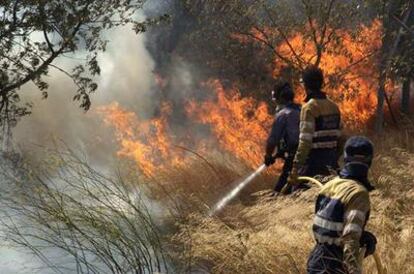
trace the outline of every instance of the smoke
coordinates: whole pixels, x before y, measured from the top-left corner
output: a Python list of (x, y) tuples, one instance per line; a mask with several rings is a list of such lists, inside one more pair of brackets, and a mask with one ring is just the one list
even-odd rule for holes
[[(92, 108), (86, 113), (77, 106), (77, 102), (72, 101), (76, 87), (66, 75), (56, 69), (51, 69), (47, 81), (50, 85), (49, 90), (49, 97), (45, 100), (41, 99), (41, 93), (32, 83), (23, 87), (20, 93), (23, 101), (32, 102), (34, 106), (31, 115), (24, 117), (13, 131), (13, 141), (19, 147), (24, 149), (30, 144), (49, 146), (55, 140), (63, 141), (68, 147), (77, 148), (86, 153), (93, 161), (104, 164), (117, 151), (118, 145), (114, 139), (112, 130), (102, 123), (102, 117), (96, 113), (97, 108), (116, 101), (125, 109), (134, 112), (143, 119), (150, 118), (159, 115), (161, 103), (167, 101), (172, 104), (173, 110), (170, 123), (175, 135), (179, 135), (183, 128), (187, 127), (184, 110), (184, 106), (189, 98), (201, 97), (206, 93), (201, 93), (199, 85), (202, 75), (198, 69), (180, 56), (176, 54), (175, 50), (189, 23), (179, 1), (170, 0), (162, 3), (149, 2), (145, 11), (145, 17), (153, 17), (165, 13), (174, 14), (175, 18), (170, 24), (165, 24), (151, 29), (145, 34), (137, 35), (131, 30), (127, 28), (117, 28), (105, 34), (106, 38), (109, 42), (107, 51), (98, 56), (102, 72), (96, 80), (99, 86), (96, 94), (92, 95)], [(84, 54), (80, 53), (74, 56), (60, 58), (57, 65), (68, 70), (78, 64)], [(157, 76), (166, 81), (165, 87), (157, 81)]]
[[(34, 102), (33, 113), (20, 121), (14, 131), (14, 142), (19, 146), (24, 148), (29, 144), (47, 146), (55, 139), (64, 142), (67, 146), (81, 148), (92, 160), (103, 161), (116, 150), (116, 144), (112, 138), (110, 130), (104, 126), (96, 112), (97, 107), (116, 101), (125, 107), (142, 115), (151, 116), (156, 108), (154, 97), (155, 84), (153, 71), (154, 63), (145, 46), (146, 39), (145, 35), (136, 35), (133, 31), (126, 28), (117, 28), (105, 34), (106, 38), (110, 41), (107, 52), (102, 53), (99, 59), (102, 72), (97, 81), (100, 89), (92, 96), (93, 107), (86, 113), (77, 106), (72, 100), (76, 88), (70, 79), (60, 71), (52, 70), (47, 80), (50, 85), (49, 92), (49, 98), (45, 100), (41, 99), (41, 93), (32, 85), (24, 86), (21, 92), (23, 101)], [(81, 56), (74, 56), (69, 58), (64, 57), (58, 60), (58, 65), (67, 69), (78, 63)]]
[[(69, 147), (82, 151), (95, 166), (105, 167), (112, 162), (114, 153), (118, 150), (118, 144), (115, 139), (111, 128), (106, 127), (102, 121), (102, 117), (95, 112), (99, 106), (107, 105), (115, 101), (125, 108), (136, 113), (143, 118), (150, 118), (157, 115), (162, 101), (169, 101), (173, 107), (173, 114), (170, 122), (175, 135), (188, 132), (188, 125), (198, 129), (194, 131), (204, 137), (205, 133), (185, 117), (184, 106), (189, 97), (201, 100), (207, 95), (201, 91), (200, 81), (205, 75), (203, 69), (192, 64), (180, 56), (176, 51), (182, 36), (189, 29), (193, 19), (187, 15), (180, 5), (181, 2), (171, 0), (165, 5), (153, 7), (147, 12), (149, 16), (167, 12), (174, 15), (176, 19), (169, 25), (142, 35), (137, 35), (131, 30), (119, 28), (106, 33), (106, 37), (109, 41), (108, 50), (99, 57), (102, 74), (96, 79), (99, 85), (98, 91), (92, 98), (92, 108), (85, 114), (72, 99), (76, 87), (66, 75), (52, 68), (46, 82), (50, 83), (48, 100), (41, 100), (41, 94), (35, 86), (31, 84), (24, 86), (20, 92), (23, 101), (32, 102), (34, 106), (31, 115), (24, 117), (13, 131), (15, 144), (24, 150), (30, 145), (53, 146), (52, 140), (61, 140)], [(0, 273), (29, 273), (20, 269), (19, 265), (27, 265), (32, 258), (28, 256), (24, 256), (16, 250), (0, 249), (0, 257), (15, 262), (13, 265), (5, 264), (0, 269)], [(79, 63), (82, 54), (58, 59), (58, 66), (68, 69)], [(161, 86), (156, 80), (156, 75), (167, 82)], [(42, 157), (41, 153), (36, 157)]]
[[(49, 90), (49, 97), (45, 100), (41, 99), (41, 92), (32, 84), (25, 85), (20, 91), (22, 101), (33, 103), (32, 114), (23, 118), (13, 130), (13, 142), (16, 149), (22, 151), (31, 150), (30, 155), (35, 158), (43, 157), (42, 150), (32, 148), (38, 146), (47, 147), (54, 146), (53, 141), (63, 142), (70, 148), (80, 151), (86, 155), (91, 163), (100, 170), (112, 170), (112, 166), (118, 146), (113, 136), (112, 130), (103, 124), (101, 116), (95, 112), (98, 107), (116, 101), (126, 108), (143, 116), (151, 117), (156, 112), (158, 95), (153, 72), (154, 68), (154, 62), (146, 47), (146, 34), (138, 35), (128, 28), (117, 28), (105, 33), (106, 39), (110, 41), (107, 51), (101, 54), (99, 58), (102, 73), (96, 80), (99, 85), (98, 91), (92, 97), (92, 108), (86, 113), (78, 107), (77, 102), (72, 101), (76, 88), (71, 79), (58, 70), (51, 69), (47, 81), (50, 85)], [(0, 273), (50, 273), (33, 256), (18, 249), (2, 246), (0, 250)], [(59, 59), (57, 65), (68, 70), (81, 61), (82, 53), (76, 55)], [(6, 180), (2, 180), (3, 184), (8, 185)], [(59, 263), (66, 258), (59, 258)]]

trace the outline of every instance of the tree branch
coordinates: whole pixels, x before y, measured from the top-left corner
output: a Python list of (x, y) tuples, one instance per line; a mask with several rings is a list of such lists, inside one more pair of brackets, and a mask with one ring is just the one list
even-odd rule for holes
[(405, 22), (401, 21), (402, 20), (395, 15), (392, 15), (392, 18), (400, 24), (400, 26), (404, 28), (410, 35), (414, 36), (414, 30), (408, 26)]
[(288, 46), (290, 50), (293, 55), (297, 60), (299, 69), (303, 69), (304, 60), (301, 57), (296, 51), (290, 42), (287, 36), (280, 28), (276, 23), (273, 18), (270, 12), (266, 6), (264, 6), (266, 12), (272, 24), (281, 35), (283, 39)]
[[(305, 11), (307, 18), (310, 29), (311, 27), (312, 38), (316, 51), (317, 60), (314, 65), (319, 64), (321, 57), (321, 50), (318, 42), (317, 35), (317, 30), (314, 25), (313, 21), (312, 14), (310, 6), (306, 3), (306, 0), (303, 0), (301, 1), (305, 9)], [(318, 61), (319, 59), (319, 63)]]
[(325, 41), (326, 34), (328, 27), (328, 25), (332, 9), (335, 2), (335, 0), (331, 0), (329, 4), (327, 13), (323, 23), (323, 27), (321, 33), (320, 41), (315, 45), (317, 50), (317, 58), (314, 65), (318, 67), (320, 64), (322, 58), (322, 54), (325, 46), (326, 46)]
[(35, 79), (35, 78), (43, 73), (47, 68), (64, 50), (69, 44), (74, 37), (75, 37), (83, 22), (79, 21), (77, 25), (74, 29), (70, 37), (70, 38), (63, 42), (60, 48), (56, 51), (52, 52), (52, 54), (46, 59), (44, 61), (40, 66), (20, 80), (10, 85), (3, 88), (0, 92), (2, 94), (6, 94), (11, 91), (16, 89), (30, 81)]
[[(245, 33), (246, 32), (239, 32), (240, 35), (243, 35), (248, 36), (261, 43), (262, 43), (271, 49), (274, 54), (279, 58), (285, 62), (289, 64), (294, 64), (289, 59), (280, 54), (274, 46), (270, 42), (265, 40), (261, 38), (256, 36), (249, 32)], [(256, 30), (260, 31), (259, 29)]]

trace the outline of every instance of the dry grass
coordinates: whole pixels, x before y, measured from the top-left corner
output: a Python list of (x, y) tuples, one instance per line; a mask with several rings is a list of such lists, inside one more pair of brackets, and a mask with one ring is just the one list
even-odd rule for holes
[[(139, 188), (128, 182), (119, 174), (108, 175), (89, 165), (85, 158), (70, 150), (47, 150), (46, 158), (37, 165), (29, 162), (9, 161), (13, 159), (0, 157), (0, 180), (3, 184), (0, 196), (0, 238), (3, 244), (12, 247), (11, 252), (22, 249), (30, 253), (42, 263), (41, 267), (48, 273), (88, 273), (92, 274), (109, 273), (119, 274), (128, 273), (156, 273), (165, 272), (167, 265), (164, 254), (163, 244), (160, 240), (160, 232), (157, 220), (153, 219), (154, 212)], [(36, 268), (33, 272), (39, 273)]]
[[(203, 214), (202, 207), (196, 208), (179, 221), (179, 230), (172, 239), (174, 261), (182, 263), (179, 272), (198, 271), (212, 273), (304, 273), (307, 257), (314, 243), (312, 237), (311, 226), (315, 197), (318, 189), (312, 190), (289, 197), (269, 198), (268, 191), (255, 192), (241, 203), (237, 201), (223, 211), (218, 217), (210, 218)], [(414, 273), (414, 181), (414, 155), (409, 147), (405, 149), (398, 149), (396, 144), (402, 144), (402, 137), (396, 135), (391, 138), (375, 138), (377, 155), (372, 172), (373, 180), (378, 189), (372, 193), (372, 213), (368, 228), (378, 236), (378, 252), (388, 273)], [(203, 179), (202, 185), (212, 186), (216, 194), (220, 182), (218, 178), (193, 170), (188, 178)], [(377, 273), (372, 257), (365, 260), (365, 273)], [(263, 190), (263, 185), (271, 186), (270, 176), (264, 176), (259, 179)], [(181, 204), (189, 200), (184, 194), (181, 198)], [(205, 201), (212, 197), (204, 196)], [(180, 189), (188, 194), (184, 187)], [(202, 187), (203, 191), (209, 191)], [(215, 182), (210, 184), (210, 180)]]
[[(146, 192), (152, 199), (160, 201), (164, 204), (170, 203), (168, 207), (171, 209), (173, 214), (179, 213), (180, 217), (197, 212), (205, 212), (212, 208), (217, 201), (225, 194), (229, 191), (245, 176), (253, 170), (244, 164), (236, 160), (233, 156), (216, 153), (206, 158), (201, 159), (196, 157), (185, 167), (167, 170), (158, 172), (156, 177), (143, 179), (135, 181), (146, 182), (147, 190)], [(276, 165), (271, 170), (262, 174), (258, 180), (253, 184), (246, 187), (246, 188), (236, 200), (246, 203), (253, 202), (249, 194), (269, 187), (274, 183), (274, 177), (279, 167), (280, 166)], [(129, 167), (132, 172), (125, 176), (130, 178), (132, 174), (136, 173), (136, 164), (132, 163)]]

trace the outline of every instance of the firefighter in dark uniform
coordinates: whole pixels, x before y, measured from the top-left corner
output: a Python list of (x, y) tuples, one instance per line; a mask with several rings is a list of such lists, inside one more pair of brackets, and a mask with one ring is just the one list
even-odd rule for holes
[[(294, 93), (289, 83), (284, 81), (279, 81), (274, 87), (272, 94), (272, 98), (277, 104), (275, 119), (266, 144), (266, 153), (264, 162), (268, 166), (272, 165), (275, 161), (275, 158), (284, 158), (284, 166), (277, 182), (275, 186), (273, 194), (280, 193), (284, 186), (286, 185), (293, 163), (294, 156), (296, 152), (299, 141), (300, 106), (294, 103)], [(276, 157), (272, 155), (276, 150)], [(286, 192), (290, 192), (289, 188)]]
[[(368, 179), (368, 173), (373, 157), (373, 145), (367, 138), (359, 136), (349, 138), (345, 145), (344, 154), (345, 167), (340, 171), (339, 176), (326, 183), (322, 188), (317, 199), (315, 209), (315, 215), (313, 225), (313, 232), (316, 244), (308, 259), (307, 270), (307, 274), (337, 274), (342, 273), (361, 274), (361, 258), (374, 254), (377, 240), (373, 234), (364, 230), (369, 217), (370, 205), (369, 192), (374, 189)], [(360, 254), (361, 247), (365, 247), (365, 254)]]
[(327, 98), (327, 96), (321, 89), (324, 81), (322, 72), (319, 68), (311, 67), (304, 71), (302, 76), (307, 96), (300, 115), (300, 128), (299, 145), (296, 153), (292, 170), (289, 181), (293, 185), (297, 184), (297, 177), (301, 176), (330, 175), (332, 169), (338, 169), (339, 142), (341, 135), (341, 120), (339, 108), (334, 102)]

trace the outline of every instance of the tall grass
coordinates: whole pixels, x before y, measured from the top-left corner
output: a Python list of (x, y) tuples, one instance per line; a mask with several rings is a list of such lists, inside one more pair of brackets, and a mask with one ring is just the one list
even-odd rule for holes
[[(192, 214), (188, 214), (180, 221), (179, 230), (170, 241), (175, 248), (181, 250), (174, 255), (177, 263), (183, 262), (181, 272), (194, 270), (211, 273), (305, 273), (307, 257), (314, 244), (311, 229), (315, 198), (318, 190), (314, 189), (286, 197), (270, 198), (267, 191), (259, 191), (243, 199), (244, 203), (235, 202), (224, 210), (219, 216), (209, 218), (201, 211), (194, 210)], [(371, 173), (372, 180), (377, 189), (371, 195), (372, 211), (368, 229), (376, 234), (379, 241), (377, 250), (388, 273), (414, 273), (414, 213), (414, 155), (409, 137), (404, 148), (403, 134), (399, 133), (391, 136), (373, 137), (376, 147), (376, 156)], [(365, 273), (377, 273), (374, 261), (371, 257), (366, 259), (364, 265)], [(272, 176), (266, 175), (257, 180), (262, 181), (261, 188), (272, 186)], [(209, 180), (207, 176), (203, 176), (205, 181)]]
[(167, 264), (158, 228), (139, 186), (128, 182), (121, 176), (108, 176), (92, 167), (81, 157), (71, 151), (50, 151), (44, 155), (49, 156), (37, 166), (22, 164), (17, 168), (11, 169), (3, 166), (2, 178), (7, 178), (8, 186), (4, 186), (0, 198), (2, 241), (30, 251), (42, 261), (49, 269), (59, 273), (117, 273), (151, 273), (167, 271)]
[[(73, 259), (72, 269), (79, 273), (150, 273), (159, 271), (181, 273), (304, 273), (307, 257), (314, 244), (311, 229), (315, 199), (318, 189), (314, 188), (305, 192), (271, 199), (269, 193), (276, 179), (277, 168), (266, 172), (257, 178), (238, 198), (216, 216), (210, 218), (207, 214), (215, 203), (233, 187), (236, 182), (252, 170), (228, 155), (214, 155), (199, 157), (183, 168), (161, 172), (155, 177), (142, 179), (136, 173), (136, 166), (127, 164), (120, 176), (109, 177), (89, 166), (87, 162), (70, 151), (51, 153), (48, 160), (35, 167), (18, 167), (24, 173), (7, 175), (13, 180), (12, 187), (1, 195), (3, 214), (2, 223), (6, 229), (5, 240), (29, 249), (57, 272), (63, 272), (68, 267), (54, 263), (45, 251), (51, 247), (59, 250)], [(372, 212), (368, 228), (377, 235), (379, 242), (377, 251), (389, 273), (414, 273), (414, 184), (414, 149), (408, 139), (400, 132), (387, 136), (374, 136), (376, 155), (371, 174), (372, 180), (377, 188), (372, 194)], [(149, 210), (147, 197), (162, 204), (161, 209), (166, 212), (164, 217)], [(377, 273), (373, 258), (367, 258), (364, 265), (365, 273)]]

